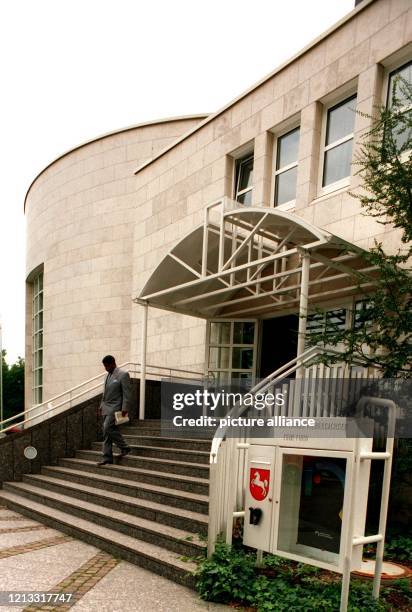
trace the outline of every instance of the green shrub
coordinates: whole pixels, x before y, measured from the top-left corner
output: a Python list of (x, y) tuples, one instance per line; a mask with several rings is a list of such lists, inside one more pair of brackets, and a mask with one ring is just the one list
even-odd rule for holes
[[(412, 558), (412, 538), (407, 534), (403, 534), (391, 529), (387, 534), (384, 549), (384, 560), (398, 562), (400, 563), (405, 562), (409, 563)], [(374, 559), (376, 555), (376, 544), (372, 544), (364, 547), (364, 557)]]
[(388, 538), (387, 542), (385, 542), (385, 550), (384, 557), (388, 559), (392, 559), (401, 562), (403, 561), (410, 562), (412, 558), (412, 540), (410, 537), (403, 535), (393, 535)]
[(256, 579), (255, 568), (256, 556), (251, 554), (247, 554), (241, 550), (233, 549), (225, 544), (217, 541), (215, 552), (211, 559), (206, 559), (200, 564), (197, 576), (198, 576), (197, 587), (201, 598), (210, 601), (225, 603), (229, 603), (233, 601), (239, 601), (243, 603), (251, 603), (253, 599), (253, 588), (250, 587)]
[[(202, 599), (219, 603), (236, 603), (254, 608), (259, 612), (312, 612), (316, 610), (323, 612), (336, 612), (339, 608), (340, 602), (341, 582), (338, 576), (334, 579), (332, 574), (328, 574), (316, 568), (303, 564), (291, 562), (273, 555), (265, 555), (262, 570), (256, 571), (256, 554), (239, 548), (232, 548), (223, 543), (219, 542), (211, 559), (206, 559), (201, 563), (197, 572), (197, 588)], [(409, 601), (409, 593), (406, 585), (383, 590), (383, 594), (388, 596), (388, 606), (383, 598), (378, 602), (372, 599), (372, 583), (352, 579), (350, 593), (348, 611), (353, 612), (379, 612), (394, 609), (390, 603), (398, 598), (400, 602)], [(269, 570), (271, 578), (263, 574)]]

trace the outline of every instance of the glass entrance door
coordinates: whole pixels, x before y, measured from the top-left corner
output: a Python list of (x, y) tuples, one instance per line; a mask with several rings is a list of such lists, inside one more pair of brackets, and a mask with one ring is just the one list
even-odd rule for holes
[(207, 331), (206, 354), (207, 373), (216, 386), (229, 384), (233, 381), (238, 381), (249, 387), (253, 386), (256, 374), (256, 355), (257, 333), (258, 329), (257, 320), (213, 320), (208, 322)]

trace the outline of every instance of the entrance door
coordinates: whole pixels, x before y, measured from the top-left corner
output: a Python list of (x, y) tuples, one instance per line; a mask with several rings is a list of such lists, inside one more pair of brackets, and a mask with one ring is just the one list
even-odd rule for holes
[(297, 351), (299, 316), (295, 314), (286, 316), (263, 320), (262, 325), (260, 363), (260, 377), (263, 378), (267, 376), (284, 364), (296, 357)]

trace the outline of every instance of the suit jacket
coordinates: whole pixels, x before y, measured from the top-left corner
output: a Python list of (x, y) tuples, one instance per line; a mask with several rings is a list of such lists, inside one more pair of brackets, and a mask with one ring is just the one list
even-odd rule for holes
[(129, 373), (116, 367), (111, 375), (108, 373), (105, 380), (102, 400), (100, 406), (103, 416), (111, 415), (120, 410), (124, 411), (128, 411), (131, 397), (131, 385)]

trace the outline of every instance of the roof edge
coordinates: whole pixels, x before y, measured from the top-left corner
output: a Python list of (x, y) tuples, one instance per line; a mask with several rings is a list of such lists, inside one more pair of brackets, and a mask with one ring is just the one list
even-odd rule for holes
[(136, 129), (164, 123), (169, 123), (187, 120), (196, 119), (203, 120), (209, 116), (203, 112), (202, 114), (184, 115), (157, 119), (128, 126), (119, 129), (106, 132), (98, 136), (85, 141), (63, 152), (46, 165), (35, 177), (31, 182), (26, 192), (24, 200), (24, 212), (26, 208), (27, 197), (33, 185), (42, 174), (55, 163), (71, 153), (83, 147), (108, 137), (130, 131)]
[(356, 15), (377, 0), (362, 0), (356, 7), (317, 37), (310, 42), (294, 55), (239, 95), (214, 113), (209, 115), (194, 128), (179, 138), (171, 145), (167, 147), (150, 160), (140, 165), (134, 173), (135, 175), (161, 157), (176, 146), (227, 110), (236, 103), (279, 73), (325, 39), (336, 30), (337, 30)]

